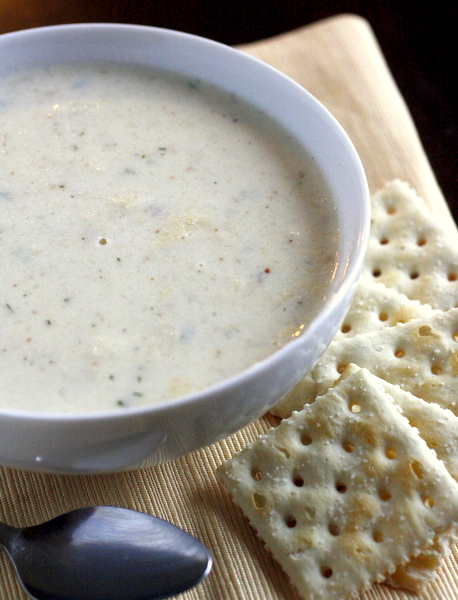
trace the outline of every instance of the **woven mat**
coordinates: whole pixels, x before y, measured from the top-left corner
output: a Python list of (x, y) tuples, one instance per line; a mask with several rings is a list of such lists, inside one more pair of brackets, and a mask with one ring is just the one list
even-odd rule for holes
[[(182, 527), (202, 540), (213, 553), (214, 566), (210, 576), (202, 583), (179, 597), (185, 600), (298, 600), (298, 596), (244, 519), (215, 480), (214, 471), (219, 464), (267, 429), (270, 424), (265, 417), (222, 442), (171, 463), (128, 473), (91, 476), (68, 476), (28, 473), (0, 467), (0, 520), (15, 526), (34, 524), (76, 507), (94, 504), (107, 504), (127, 507), (154, 514)], [(423, 150), (408, 110), (389, 72), (369, 25), (358, 17), (344, 14), (268, 40), (245, 46), (243, 50), (277, 67), (306, 87), (335, 115), (351, 137), (362, 159), (372, 192), (396, 176), (409, 182), (435, 211), (443, 217), (444, 225), (455, 236), (456, 229)], [(456, 600), (458, 596), (458, 551), (446, 561), (437, 578), (424, 593), (417, 596), (418, 600)], [(26, 596), (18, 586), (8, 559), (0, 553), (0, 600), (26, 600)], [(407, 600), (413, 598), (411, 594), (377, 585), (361, 596), (361, 600)]]

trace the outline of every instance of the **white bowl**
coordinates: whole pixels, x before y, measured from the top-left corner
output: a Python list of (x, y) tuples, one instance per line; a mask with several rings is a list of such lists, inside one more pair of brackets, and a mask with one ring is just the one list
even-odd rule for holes
[(166, 461), (222, 439), (261, 416), (292, 388), (312, 367), (334, 336), (349, 306), (362, 266), (368, 235), (370, 214), (368, 189), (363, 169), (354, 148), (341, 127), (316, 99), (289, 78), (263, 63), (227, 46), (188, 34), (150, 27), (106, 24), (84, 24), (47, 27), (0, 35), (0, 74), (19, 66), (32, 66), (72, 61), (115, 61), (155, 66), (197, 78), (237, 94), (273, 117), (291, 131), (312, 156), (324, 174), (336, 203), (339, 225), (340, 257), (330, 291), (319, 312), (302, 334), (269, 357), (238, 375), (201, 392), (153, 406), (127, 409), (121, 413), (112, 412), (71, 415), (38, 414), (0, 409), (0, 464), (11, 467), (52, 472), (91, 473), (125, 470)]

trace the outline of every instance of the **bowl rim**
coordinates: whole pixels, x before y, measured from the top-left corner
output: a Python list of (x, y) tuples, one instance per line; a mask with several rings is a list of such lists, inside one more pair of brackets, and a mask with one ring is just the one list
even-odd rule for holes
[[(224, 379), (199, 391), (159, 402), (139, 406), (125, 407), (118, 412), (112, 409), (87, 412), (46, 412), (0, 407), (0, 418), (39, 422), (80, 423), (142, 417), (179, 409), (184, 405), (205, 403), (210, 398), (249, 380), (284, 356), (295, 351), (301, 345), (304, 335), (319, 329), (322, 324), (346, 295), (352, 295), (362, 269), (369, 236), (370, 220), (370, 198), (367, 178), (360, 158), (349, 136), (329, 110), (306, 89), (287, 75), (269, 64), (240, 50), (217, 41), (194, 34), (161, 27), (134, 24), (101, 22), (49, 25), (4, 33), (0, 35), (0, 47), (4, 38), (28, 38), (72, 32), (77, 33), (84, 31), (103, 34), (108, 31), (121, 34), (127, 31), (164, 35), (171, 38), (192, 42), (227, 55), (236, 57), (236, 60), (263, 70), (303, 96), (314, 110), (319, 112), (338, 136), (355, 169), (366, 212), (360, 223), (358, 237), (354, 242), (353, 259), (347, 266), (343, 280), (338, 288), (325, 299), (318, 312), (308, 323), (301, 334), (285, 343), (282, 347), (240, 372)], [(56, 58), (56, 64), (63, 62)], [(135, 60), (128, 63), (135, 64)]]

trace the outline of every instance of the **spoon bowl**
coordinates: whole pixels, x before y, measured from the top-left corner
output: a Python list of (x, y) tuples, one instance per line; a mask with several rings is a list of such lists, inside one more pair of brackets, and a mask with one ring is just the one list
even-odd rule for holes
[(99, 506), (81, 508), (59, 516), (42, 524), (20, 529), (0, 523), (0, 544), (5, 548), (13, 563), (22, 586), (31, 597), (37, 600), (159, 600), (185, 591), (205, 578), (211, 570), (212, 560), (208, 551), (200, 541), (176, 526), (163, 520), (141, 512), (117, 507)]

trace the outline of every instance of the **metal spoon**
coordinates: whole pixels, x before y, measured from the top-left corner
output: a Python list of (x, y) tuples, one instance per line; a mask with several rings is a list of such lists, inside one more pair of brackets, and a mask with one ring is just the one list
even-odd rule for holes
[(43, 524), (19, 529), (0, 523), (0, 543), (11, 557), (22, 585), (31, 598), (41, 600), (159, 600), (181, 592), (193, 586), (203, 579), (211, 571), (212, 561), (209, 552), (202, 543), (181, 529), (165, 521), (141, 512), (117, 507), (100, 506), (81, 508), (59, 516)]

